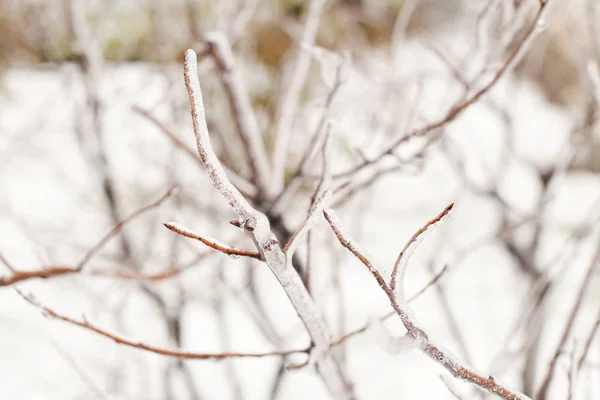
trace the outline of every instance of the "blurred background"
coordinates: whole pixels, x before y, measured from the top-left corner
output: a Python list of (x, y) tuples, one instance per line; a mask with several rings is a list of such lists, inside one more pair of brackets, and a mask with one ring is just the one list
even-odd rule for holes
[[(452, 202), (456, 203), (449, 219), (422, 242), (411, 259), (405, 284), (408, 295), (416, 293), (447, 265), (439, 280), (411, 305), (431, 337), (486, 376), (490, 374), (531, 397), (543, 399), (592, 399), (600, 397), (600, 295), (597, 269), (600, 247), (600, 131), (598, 127), (600, 96), (600, 11), (595, 0), (557, 1), (538, 19), (539, 0), (329, 0), (325, 2), (286, 0), (0, 0), (0, 349), (0, 386), (2, 399), (329, 399), (328, 391), (311, 367), (287, 370), (286, 365), (303, 362), (306, 356), (184, 360), (123, 346), (89, 330), (45, 316), (13, 289), (18, 288), (54, 311), (144, 344), (202, 353), (255, 352), (307, 347), (311, 340), (269, 268), (255, 260), (230, 257), (167, 230), (162, 223), (174, 221), (234, 246), (253, 250), (250, 238), (227, 222), (236, 217), (212, 185), (197, 156), (183, 74), (183, 53), (190, 47), (199, 53), (199, 74), (212, 142), (232, 181), (270, 218), (273, 230), (284, 243), (304, 220), (321, 167), (320, 146), (309, 154), (305, 168), (297, 169), (312, 139), (331, 126), (330, 166), (336, 191), (333, 204), (347, 228), (383, 270), (391, 271), (396, 256), (413, 233)], [(405, 332), (397, 317), (375, 322), (390, 310), (389, 302), (369, 272), (338, 243), (327, 223), (321, 220), (294, 260), (335, 338), (367, 324), (371, 327), (333, 349), (357, 399), (492, 398), (453, 377), (418, 351), (394, 353), (388, 336), (399, 337)], [(280, 155), (282, 182), (274, 172), (272, 192), (257, 184), (230, 87), (232, 74), (244, 88), (272, 170), (276, 172), (278, 136), (289, 135), (289, 144)], [(232, 45), (233, 65), (208, 40), (216, 34)], [(83, 271), (39, 279), (40, 271), (76, 267), (85, 259)], [(132, 213), (136, 215), (91, 254), (98, 241)], [(444, 122), (420, 135), (409, 135), (439, 121)], [(155, 204), (175, 184), (180, 191)], [(25, 271), (36, 271), (33, 277), (10, 281)], [(400, 139), (393, 151), (379, 156)]]

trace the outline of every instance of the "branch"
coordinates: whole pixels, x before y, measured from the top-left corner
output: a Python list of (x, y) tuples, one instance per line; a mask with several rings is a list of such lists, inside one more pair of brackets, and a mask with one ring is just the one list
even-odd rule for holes
[(253, 258), (261, 261), (260, 253), (235, 248), (221, 243), (214, 239), (200, 235), (185, 228), (174, 222), (162, 224), (170, 230), (186, 237), (197, 240), (211, 248), (231, 256), (240, 256)]
[(259, 130), (255, 115), (250, 102), (249, 95), (244, 85), (241, 77), (236, 67), (232, 51), (227, 39), (224, 35), (212, 32), (204, 37), (219, 69), (221, 80), (224, 86), (239, 134), (249, 158), (253, 181), (263, 196), (270, 197), (271, 179), (270, 166), (268, 162), (268, 157), (263, 138)]
[(429, 221), (417, 231), (412, 236), (399, 254), (392, 271), (390, 287), (392, 291), (395, 291), (395, 295), (398, 300), (402, 302), (405, 301), (404, 289), (403, 287), (404, 279), (409, 260), (412, 253), (416, 248), (426, 232), (430, 232), (442, 223), (445, 217), (448, 216), (455, 203), (451, 203), (439, 214), (433, 219)]
[(15, 273), (17, 272), (13, 265), (5, 258), (1, 252), (0, 253), (0, 262), (4, 264), (11, 272)]
[[(173, 185), (161, 198), (154, 202), (139, 209), (124, 219), (120, 221), (92, 247), (75, 267), (65, 266), (52, 266), (31, 271), (20, 271), (16, 270), (10, 266), (9, 268), (14, 273), (8, 277), (0, 277), (0, 287), (5, 286), (9, 286), (19, 282), (35, 278), (41, 278), (43, 279), (81, 272), (93, 257), (110, 239), (116, 235), (123, 229), (125, 225), (141, 215), (159, 206), (177, 191), (177, 187)], [(104, 270), (104, 272), (91, 272), (95, 275), (109, 275), (125, 277), (125, 273), (117, 271), (111, 272)], [(154, 279), (162, 279), (161, 275), (168, 275), (168, 273), (164, 272)]]
[[(445, 264), (441, 271), (434, 276), (426, 285), (408, 299), (408, 303), (412, 302), (418, 298), (439, 281), (442, 276), (448, 271), (448, 264)], [(374, 322), (368, 322), (362, 326), (341, 336), (337, 339), (332, 342), (332, 346), (338, 345), (344, 342), (348, 339), (361, 333), (365, 332)], [(376, 321), (383, 321), (391, 317), (396, 314), (395, 311), (391, 311), (377, 318)]]
[(182, 359), (195, 360), (221, 360), (231, 358), (256, 358), (274, 356), (286, 356), (297, 353), (307, 353), (310, 348), (300, 349), (284, 350), (260, 353), (236, 353), (232, 352), (222, 353), (196, 353), (158, 347), (127, 339), (96, 326), (85, 320), (81, 321), (65, 316), (42, 304), (36, 298), (29, 294), (25, 294), (17, 289), (15, 289), (20, 296), (28, 302), (42, 311), (45, 316), (60, 320), (86, 329), (93, 332), (110, 339), (119, 344), (147, 351), (153, 353)]
[(212, 148), (205, 119), (204, 108), (198, 76), (196, 55), (193, 50), (188, 50), (185, 55), (184, 72), (185, 83), (188, 91), (193, 125), (199, 154), (213, 184), (238, 216), (236, 224), (250, 234), (261, 257), (276, 277), (290, 300), (312, 339), (314, 347), (311, 355), (315, 355), (317, 369), (332, 395), (337, 399), (348, 399), (352, 397), (341, 370), (328, 350), (332, 338), (324, 319), (297, 273), (287, 261), (275, 235), (271, 232), (269, 221), (266, 216), (253, 208), (227, 178), (221, 165)]
[(288, 145), (294, 119), (298, 106), (300, 94), (305, 83), (308, 75), (311, 59), (310, 55), (303, 48), (311, 47), (315, 41), (325, 0), (311, 0), (308, 5), (308, 9), (306, 17), (304, 21), (304, 28), (301, 36), (291, 77), (286, 82), (286, 89), (283, 97), (280, 102), (281, 106), (276, 120), (274, 144), (272, 156), (273, 178), (274, 191), (279, 192), (283, 187), (284, 181), (285, 163), (287, 156)]
[(407, 331), (406, 335), (414, 340), (414, 344), (419, 350), (446, 369), (456, 378), (469, 382), (482, 389), (501, 398), (509, 400), (524, 400), (529, 398), (523, 394), (509, 388), (490, 376), (486, 377), (482, 374), (478, 373), (451, 354), (448, 350), (434, 343), (423, 327), (419, 325), (406, 301), (399, 302), (390, 286), (386, 284), (373, 263), (358, 247), (353, 240), (346, 232), (333, 210), (325, 210), (325, 215), (340, 243), (359, 259), (369, 270), (375, 278), (387, 296), (393, 308), (400, 318)]
[[(162, 132), (170, 139), (173, 144), (179, 148), (197, 163), (200, 167), (204, 168), (202, 162), (197, 153), (183, 142), (179, 138), (172, 130), (159, 120), (147, 110), (145, 110), (137, 106), (133, 106), (133, 110), (150, 121)], [(234, 185), (245, 195), (252, 198), (256, 197), (258, 190), (254, 185), (238, 174), (225, 166), (223, 166), (227, 175)]]
[(178, 191), (177, 186), (173, 186), (158, 200), (150, 204), (139, 209), (124, 219), (120, 221), (103, 237), (98, 241), (96, 245), (91, 248), (77, 265), (76, 270), (80, 272), (83, 268), (92, 258), (109, 240), (120, 232), (124, 227), (127, 224), (139, 216), (159, 206)]
[(554, 355), (550, 363), (539, 390), (536, 396), (536, 400), (545, 400), (547, 397), (554, 372), (556, 368), (558, 359), (564, 346), (572, 331), (576, 317), (583, 302), (584, 296), (590, 284), (593, 280), (593, 276), (597, 266), (600, 262), (600, 246), (599, 246), (589, 266), (580, 288), (578, 292), (576, 300), (571, 311), (564, 329), (561, 338)]
[(317, 218), (321, 215), (323, 208), (331, 202), (331, 192), (327, 190), (322, 192), (318, 199), (313, 204), (305, 220), (288, 242), (283, 249), (283, 251), (286, 255), (287, 258), (291, 258), (298, 248), (301, 242), (310, 230), (317, 222)]
[(336, 178), (347, 177), (353, 175), (388, 155), (392, 155), (397, 147), (415, 137), (423, 137), (443, 127), (454, 120), (461, 115), (472, 105), (492, 89), (505, 74), (513, 68), (530, 47), (533, 41), (542, 30), (546, 22), (552, 0), (540, 1), (540, 6), (533, 22), (515, 48), (506, 59), (502, 65), (496, 72), (489, 82), (461, 103), (455, 105), (447, 112), (445, 116), (433, 123), (417, 129), (398, 139), (374, 158), (365, 161), (357, 166), (335, 176)]

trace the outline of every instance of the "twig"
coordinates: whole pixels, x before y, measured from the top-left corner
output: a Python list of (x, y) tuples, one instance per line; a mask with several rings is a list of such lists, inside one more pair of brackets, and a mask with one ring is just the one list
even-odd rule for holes
[(36, 298), (29, 294), (25, 294), (17, 289), (15, 289), (21, 297), (34, 306), (43, 311), (43, 315), (56, 319), (87, 329), (112, 340), (116, 343), (157, 354), (184, 359), (197, 360), (221, 360), (231, 358), (256, 358), (274, 356), (286, 356), (297, 353), (307, 353), (310, 348), (286, 350), (280, 350), (268, 352), (240, 353), (236, 352), (214, 353), (196, 353), (158, 347), (127, 339), (96, 326), (87, 321), (81, 321), (65, 316), (42, 304)]
[(110, 239), (116, 235), (123, 229), (125, 225), (141, 215), (159, 206), (174, 194), (178, 190), (177, 186), (173, 186), (159, 199), (156, 201), (139, 209), (124, 219), (120, 221), (103, 237), (91, 248), (77, 265), (75, 270), (80, 271), (92, 258)]
[[(422, 288), (408, 299), (408, 303), (411, 303), (423, 294), (435, 284), (439, 281), (442, 276), (447, 272), (448, 268), (448, 264), (445, 264), (441, 271), (437, 274)], [(337, 339), (332, 342), (332, 346), (338, 345), (344, 342), (348, 339), (361, 333), (365, 332), (372, 324), (372, 322), (368, 322), (362, 326), (341, 336)], [(395, 311), (391, 311), (377, 318), (376, 321), (383, 321), (391, 317), (396, 314)]]
[(273, 178), (274, 191), (279, 192), (283, 187), (284, 180), (285, 164), (293, 120), (297, 111), (300, 94), (308, 75), (311, 59), (309, 54), (301, 48), (311, 47), (315, 41), (325, 0), (311, 0), (308, 5), (308, 9), (304, 23), (304, 27), (297, 52), (293, 70), (291, 77), (287, 80), (286, 89), (283, 97), (280, 102), (281, 106), (276, 120), (274, 144), (272, 156)]
[(402, 285), (404, 281), (405, 274), (412, 251), (414, 251), (420, 241), (426, 232), (434, 229), (441, 224), (446, 216), (448, 216), (455, 203), (451, 203), (439, 214), (433, 219), (427, 222), (427, 223), (414, 233), (399, 254), (393, 268), (391, 278), (390, 289), (395, 292), (397, 299), (401, 302), (405, 301), (404, 289)]
[(215, 32), (205, 35), (205, 39), (220, 71), (220, 77), (225, 89), (239, 134), (249, 158), (250, 168), (254, 183), (259, 190), (259, 194), (269, 199), (271, 187), (270, 182), (271, 173), (264, 141), (259, 129), (254, 112), (250, 103), (249, 95), (236, 67), (232, 51), (227, 39), (224, 35)]
[[(162, 132), (170, 139), (173, 144), (179, 148), (197, 163), (200, 167), (204, 168), (201, 160), (193, 149), (188, 146), (165, 124), (148, 111), (137, 106), (133, 106), (133, 110), (150, 121)], [(229, 168), (223, 166), (228, 177), (237, 188), (246, 196), (253, 198), (258, 194), (257, 188), (250, 182)]]
[[(353, 240), (345, 231), (338, 218), (332, 210), (325, 210), (325, 215), (340, 243), (355, 255), (369, 270), (375, 278), (387, 296), (393, 308), (400, 318), (407, 331), (406, 336), (412, 338), (416, 347), (434, 361), (442, 366), (456, 378), (469, 382), (482, 389), (503, 399), (518, 400), (530, 399), (525, 395), (507, 387), (492, 377), (487, 377), (475, 371), (454, 356), (447, 350), (436, 344), (419, 324), (407, 303), (396, 297), (393, 290), (386, 283), (371, 260), (360, 250)], [(396, 285), (403, 285), (402, 280)]]
[(238, 216), (237, 224), (250, 234), (261, 257), (279, 281), (307, 330), (314, 344), (313, 352), (318, 372), (331, 393), (336, 399), (348, 399), (352, 397), (342, 373), (331, 354), (327, 353), (331, 339), (331, 335), (323, 317), (303, 284), (302, 280), (286, 257), (279, 245), (277, 239), (270, 229), (269, 221), (266, 216), (253, 208), (227, 178), (221, 165), (213, 150), (211, 145), (205, 118), (201, 91), (197, 73), (197, 64), (196, 55), (193, 50), (188, 50), (185, 55), (184, 72), (185, 83), (188, 91), (194, 130), (199, 154), (208, 173), (215, 187)]
[(262, 256), (257, 252), (249, 251), (235, 248), (219, 242), (215, 239), (200, 235), (185, 228), (174, 222), (164, 223), (163, 225), (172, 231), (189, 238), (197, 240), (209, 247), (225, 254), (232, 256), (241, 256), (248, 257), (260, 260)]
[(295, 253), (303, 239), (314, 225), (316, 224), (323, 210), (331, 201), (331, 192), (326, 190), (319, 197), (313, 204), (305, 220), (285, 246), (284, 245), (283, 251), (289, 259)]
[(270, 207), (271, 210), (281, 209), (288, 199), (286, 195), (295, 188), (299, 180), (306, 172), (306, 168), (309, 162), (312, 158), (313, 154), (319, 143), (322, 139), (321, 136), (329, 134), (331, 127), (331, 121), (328, 121), (328, 116), (332, 106), (335, 97), (343, 83), (343, 71), (346, 65), (346, 60), (340, 61), (336, 72), (336, 76), (334, 85), (328, 94), (324, 105), (322, 111), (320, 119), (309, 143), (303, 154), (299, 164), (287, 184), (274, 200)]
[(461, 103), (453, 106), (446, 114), (446, 115), (437, 121), (417, 129), (395, 141), (388, 147), (376, 156), (350, 169), (335, 176), (337, 178), (347, 177), (353, 175), (388, 155), (392, 155), (397, 147), (414, 137), (421, 137), (435, 131), (453, 121), (494, 87), (503, 76), (514, 67), (531, 45), (536, 36), (541, 32), (542, 28), (546, 22), (552, 0), (548, 0), (541, 3), (533, 22), (515, 48), (506, 59), (502, 65), (496, 72), (489, 82)]
[(11, 272), (15, 273), (17, 272), (13, 265), (5, 258), (1, 252), (0, 253), (0, 262), (2, 262)]
[(600, 327), (600, 315), (593, 327), (585, 343), (584, 348), (580, 357), (577, 363), (577, 369), (579, 372), (582, 368), (586, 358), (589, 353), (590, 348), (594, 338)]
[(421, 289), (409, 298), (408, 301), (409, 303), (415, 300), (421, 296), (423, 294), (431, 287), (436, 284), (443, 275), (447, 272), (448, 268), (448, 264), (444, 264), (444, 265), (440, 271)]
[(583, 302), (584, 296), (592, 280), (592, 278), (597, 266), (600, 262), (600, 247), (599, 245), (584, 277), (580, 288), (577, 295), (576, 300), (571, 311), (564, 329), (559, 343), (538, 391), (536, 396), (536, 400), (545, 400), (547, 397), (552, 379), (556, 368), (558, 359), (564, 346), (570, 335), (573, 328), (576, 317)]

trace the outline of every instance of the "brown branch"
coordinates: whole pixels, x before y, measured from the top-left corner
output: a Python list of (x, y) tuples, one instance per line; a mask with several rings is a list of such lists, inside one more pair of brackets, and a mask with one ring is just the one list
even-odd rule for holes
[(176, 223), (173, 222), (169, 223), (162, 224), (168, 229), (181, 235), (201, 242), (210, 248), (231, 256), (239, 256), (248, 257), (261, 260), (261, 255), (257, 252), (239, 249), (223, 244), (214, 239), (202, 236), (183, 227)]
[(303, 48), (309, 47), (314, 44), (325, 2), (325, 0), (311, 0), (308, 5), (307, 11), (303, 23), (304, 25), (299, 45), (296, 51), (293, 67), (289, 80), (286, 80), (286, 87), (284, 91), (283, 97), (279, 103), (280, 104), (275, 122), (275, 133), (272, 157), (273, 179), (272, 184), (276, 192), (280, 192), (284, 185), (285, 165), (294, 117), (297, 111), (301, 92), (308, 76), (311, 59), (310, 56)]
[(11, 272), (15, 273), (17, 272), (13, 265), (5, 258), (1, 252), (0, 253), (0, 262), (2, 262)]
[(399, 280), (401, 284), (404, 280), (404, 276), (409, 257), (410, 257), (410, 252), (415, 249), (425, 232), (435, 229), (451, 211), (455, 203), (450, 203), (443, 211), (416, 231), (405, 245), (399, 254), (393, 267), (390, 287), (392, 291), (396, 290), (402, 295), (402, 299), (404, 298), (403, 289), (397, 282)]
[[(358, 247), (346, 232), (338, 218), (332, 210), (326, 210), (324, 213), (340, 243), (359, 259), (369, 270), (375, 278), (389, 299), (391, 305), (400, 318), (407, 331), (405, 337), (414, 339), (414, 346), (434, 361), (442, 366), (456, 378), (466, 381), (490, 393), (507, 400), (524, 400), (529, 398), (523, 394), (509, 388), (490, 376), (486, 377), (466, 365), (441, 346), (436, 344), (419, 324), (409, 306), (404, 299), (398, 299), (393, 290), (386, 283), (371, 260)], [(401, 280), (398, 285), (404, 285)]]
[[(422, 295), (440, 280), (443, 275), (448, 271), (448, 264), (445, 264), (440, 272), (435, 275), (430, 281), (417, 292), (408, 299), (408, 303), (411, 303)], [(368, 322), (362, 326), (345, 334), (341, 336), (337, 339), (332, 342), (332, 346), (338, 345), (344, 342), (350, 338), (364, 332), (371, 326), (372, 326), (372, 322)], [(383, 321), (391, 317), (396, 314), (395, 311), (391, 311), (381, 316), (376, 319), (378, 321)]]
[(318, 199), (316, 199), (303, 223), (301, 225), (292, 236), (288, 242), (283, 248), (283, 252), (286, 253), (286, 257), (290, 258), (295, 253), (303, 239), (314, 225), (317, 223), (317, 218), (321, 215), (323, 208), (331, 202), (331, 191), (326, 190), (321, 193)]
[(27, 280), (35, 278), (46, 278), (58, 276), (80, 272), (77, 268), (67, 267), (51, 267), (51, 268), (29, 271), (18, 271), (14, 273), (8, 277), (0, 277), (0, 286), (9, 286), (21, 281)]
[(584, 348), (580, 357), (577, 364), (577, 371), (581, 370), (589, 352), (591, 345), (596, 334), (599, 330), (600, 326), (600, 317), (599, 317), (593, 327), (585, 343)]
[[(132, 106), (133, 110), (140, 115), (144, 117), (151, 122), (163, 133), (170, 139), (173, 144), (185, 153), (202, 168), (204, 168), (201, 160), (198, 156), (197, 152), (184, 143), (177, 135), (174, 131), (148, 111), (137, 106)], [(251, 198), (254, 198), (258, 192), (257, 188), (252, 183), (225, 166), (223, 166), (227, 175), (234, 185), (245, 195)]]
[(536, 396), (536, 400), (545, 400), (547, 397), (552, 379), (557, 365), (558, 358), (572, 331), (576, 317), (578, 314), (582, 304), (584, 296), (591, 282), (597, 266), (600, 262), (600, 247), (599, 245), (584, 277), (580, 288), (577, 295), (576, 300), (570, 313), (559, 343), (538, 391)]
[(205, 35), (206, 42), (220, 72), (220, 78), (225, 90), (239, 135), (249, 159), (250, 168), (252, 175), (252, 180), (259, 190), (258, 194), (266, 198), (270, 198), (271, 184), (271, 175), (267, 152), (262, 135), (259, 130), (258, 123), (250, 102), (250, 97), (236, 66), (230, 44), (224, 35), (215, 32)]
[(355, 174), (384, 157), (393, 154), (397, 147), (415, 137), (423, 137), (443, 127), (454, 120), (461, 115), (472, 105), (492, 89), (505, 74), (510, 71), (528, 49), (535, 38), (541, 31), (541, 27), (546, 20), (552, 0), (540, 1), (540, 6), (532, 23), (514, 49), (506, 59), (502, 65), (496, 72), (489, 82), (461, 103), (455, 105), (447, 112), (445, 116), (435, 122), (419, 128), (396, 140), (388, 147), (375, 157), (369, 160), (367, 160), (345, 172), (336, 175), (335, 178), (339, 178), (348, 177)]
[(124, 219), (120, 221), (103, 237), (91, 248), (77, 265), (76, 270), (80, 272), (83, 268), (92, 258), (110, 239), (116, 235), (131, 221), (149, 211), (159, 206), (174, 194), (178, 190), (177, 186), (173, 186), (159, 199), (156, 201), (139, 209)]
[(41, 310), (45, 316), (60, 320), (83, 328), (110, 339), (119, 344), (147, 351), (156, 354), (190, 360), (221, 360), (231, 358), (256, 358), (274, 356), (286, 356), (297, 353), (307, 353), (310, 348), (286, 350), (279, 350), (268, 352), (240, 353), (236, 352), (216, 353), (202, 353), (188, 352), (180, 350), (158, 347), (127, 339), (96, 326), (87, 321), (79, 321), (63, 315), (44, 305), (31, 295), (27, 295), (15, 289), (21, 297), (34, 306)]

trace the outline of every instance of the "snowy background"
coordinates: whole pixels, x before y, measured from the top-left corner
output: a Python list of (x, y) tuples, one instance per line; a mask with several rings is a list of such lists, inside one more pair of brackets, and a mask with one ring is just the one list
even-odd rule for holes
[[(97, 254), (80, 274), (23, 281), (13, 285), (58, 312), (146, 344), (198, 352), (259, 352), (308, 346), (310, 339), (279, 284), (264, 264), (223, 255), (168, 231), (161, 223), (175, 221), (237, 247), (252, 249), (251, 240), (227, 222), (235, 217), (197, 163), (132, 107), (149, 110), (191, 148), (195, 148), (182, 70), (181, 51), (187, 47), (201, 48), (201, 41), (188, 26), (188, 2), (89, 3), (87, 12), (91, 34), (106, 58), (97, 82), (100, 109), (90, 106), (90, 88), (78, 62), (61, 47), (70, 47), (61, 2), (4, 1), (0, 9), (3, 29), (29, 45), (20, 46), (7, 39), (2, 41), (0, 82), (0, 253), (16, 270), (33, 270), (51, 266), (73, 266), (115, 223), (102, 182), (109, 175), (120, 219), (158, 199), (176, 182), (180, 192), (130, 223)], [(442, 135), (418, 161), (375, 179), (367, 173), (360, 178), (372, 182), (336, 208), (348, 229), (379, 265), (389, 272), (399, 251), (418, 228), (452, 202), (456, 203), (449, 220), (422, 242), (411, 261), (405, 284), (409, 295), (418, 291), (447, 263), (449, 271), (412, 306), (430, 335), (483, 374), (493, 376), (533, 397), (549, 368), (600, 239), (600, 136), (596, 123), (598, 107), (593, 83), (598, 39), (577, 21), (600, 21), (581, 1), (568, 10), (559, 1), (541, 33), (517, 69), (506, 74), (491, 91), (443, 129)], [(404, 34), (392, 31), (406, 2), (371, 1), (358, 6), (330, 0), (323, 17), (320, 36), (332, 53), (312, 63), (293, 126), (288, 166), (292, 171), (317, 124), (335, 72), (335, 52), (348, 51), (345, 79), (331, 107), (334, 174), (359, 163), (358, 150), (370, 158), (402, 134), (439, 118), (461, 98), (463, 88), (448, 64), (433, 49), (440, 49), (466, 81), (485, 82), (508, 55), (496, 40), (513, 2), (495, 1), (483, 34), (476, 20), (487, 3), (421, 1), (417, 6)], [(178, 360), (122, 346), (87, 330), (47, 317), (8, 287), (0, 287), (0, 383), (2, 399), (326, 399), (330, 396), (312, 368), (286, 371), (278, 378), (282, 364), (305, 361), (304, 355), (210, 361)], [(260, 43), (264, 29), (283, 26), (278, 32), (298, 31), (292, 2), (256, 1), (247, 6), (229, 1), (195, 3), (199, 33), (215, 30), (228, 33), (263, 133), (271, 132), (274, 105), (286, 89), (286, 69), (294, 58), (261, 54), (278, 43)], [(350, 339), (335, 350), (359, 399), (455, 399), (444, 380), (464, 399), (483, 398), (478, 390), (457, 380), (418, 351), (390, 354), (383, 331), (397, 337), (405, 333), (397, 317)], [(366, 268), (341, 247), (323, 219), (314, 230), (313, 294), (336, 338), (390, 311), (389, 302)], [(577, 400), (599, 398), (600, 334), (596, 338), (571, 384), (568, 377), (600, 315), (600, 282), (594, 273), (556, 366), (548, 399), (565, 399), (571, 387)], [(200, 78), (215, 148), (241, 176), (248, 176), (243, 166), (243, 152), (214, 63), (208, 57), (199, 62)], [(172, 278), (154, 281), (93, 275), (93, 270), (104, 269), (155, 273), (186, 264), (191, 266)], [(293, 232), (304, 218), (312, 191), (302, 185), (285, 211), (283, 224)], [(535, 281), (548, 274), (551, 284), (537, 307), (531, 298)], [(423, 140), (417, 140), (399, 150), (409, 155)], [(94, 158), (101, 146), (106, 153), (105, 163)], [(10, 268), (0, 264), (0, 276), (11, 276)], [(129, 257), (123, 255), (123, 242), (131, 248)], [(383, 29), (374, 40), (371, 26)], [(521, 6), (536, 10), (535, 0)]]

